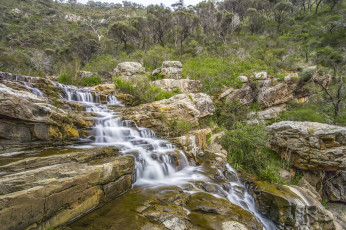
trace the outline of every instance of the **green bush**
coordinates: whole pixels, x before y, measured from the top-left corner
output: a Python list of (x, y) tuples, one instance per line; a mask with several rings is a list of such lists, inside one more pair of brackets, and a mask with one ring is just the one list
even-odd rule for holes
[(243, 121), (247, 119), (247, 115), (250, 111), (248, 106), (243, 105), (240, 101), (226, 101), (224, 102), (219, 101), (215, 102), (215, 112), (214, 116), (218, 124), (228, 129), (232, 128), (233, 126), (239, 122)]
[(260, 179), (272, 182), (280, 182), (278, 174), (278, 170), (280, 167), (281, 162), (270, 149), (267, 148), (267, 135), (264, 126), (258, 125), (249, 125), (245, 123), (237, 123), (233, 129), (226, 131), (224, 136), (221, 139), (221, 143), (228, 153), (228, 162), (234, 167), (259, 176)]
[(86, 77), (81, 79), (80, 84), (82, 86), (94, 86), (102, 83), (102, 81), (100, 77), (98, 76), (94, 76), (90, 77)]
[(92, 59), (85, 67), (84, 69), (85, 71), (89, 71), (95, 73), (100, 73), (113, 71), (113, 69), (117, 66), (118, 62), (117, 59), (116, 59), (110, 55), (102, 55)]
[(192, 124), (184, 120), (180, 120), (174, 119), (171, 124), (173, 131), (176, 136), (182, 135), (189, 132), (193, 126)]
[(184, 62), (183, 75), (184, 78), (188, 78), (200, 80), (203, 86), (202, 90), (207, 93), (215, 95), (221, 91), (225, 88), (230, 87), (240, 88), (242, 86), (242, 82), (238, 77), (242, 74), (248, 75), (253, 74), (254, 71), (267, 70), (262, 60), (251, 58), (246, 59), (242, 60), (235, 56), (229, 56), (225, 58), (219, 57), (200, 56), (196, 58), (192, 58)]
[(300, 75), (302, 79), (302, 80), (306, 82), (310, 80), (313, 76), (314, 71), (312, 70), (303, 70), (300, 74)]
[(134, 104), (135, 105), (141, 104), (144, 103), (148, 103), (159, 100), (166, 99), (167, 99), (173, 96), (178, 93), (176, 90), (172, 92), (166, 91), (156, 86), (151, 86), (150, 83), (149, 79), (146, 77), (139, 78), (139, 77), (134, 80), (130, 81), (127, 81), (120, 78), (115, 78), (114, 83), (117, 90), (122, 93), (130, 94), (135, 97)]
[(66, 73), (63, 73), (58, 76), (58, 81), (59, 83), (68, 84), (73, 84), (73, 82), (74, 82), (72, 77)]

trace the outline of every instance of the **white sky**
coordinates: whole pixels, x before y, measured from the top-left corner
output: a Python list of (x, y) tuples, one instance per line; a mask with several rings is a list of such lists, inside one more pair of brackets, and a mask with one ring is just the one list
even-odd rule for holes
[[(128, 0), (126, 1), (135, 2), (146, 6), (152, 4), (158, 4), (162, 3), (166, 6), (169, 6), (174, 3), (179, 2), (176, 0)], [(204, 0), (184, 0), (184, 3), (186, 6), (191, 5), (195, 5)], [(105, 2), (122, 3), (122, 0), (93, 0), (96, 2), (98, 1)], [(78, 0), (79, 3), (86, 3), (89, 1), (87, 0)]]

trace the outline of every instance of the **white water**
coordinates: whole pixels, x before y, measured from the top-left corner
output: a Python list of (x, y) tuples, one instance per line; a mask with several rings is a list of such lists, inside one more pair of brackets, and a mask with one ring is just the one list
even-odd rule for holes
[[(79, 89), (75, 87), (58, 84), (59, 88), (64, 90), (63, 98), (83, 103), (86, 107), (88, 112), (93, 112), (97, 114), (95, 125), (93, 129), (93, 134), (95, 139), (93, 145), (102, 146), (117, 146), (123, 154), (133, 155), (135, 159), (136, 179), (134, 186), (140, 186), (147, 187), (167, 185), (184, 186), (182, 185), (190, 184), (197, 190), (192, 181), (203, 181), (207, 183), (212, 183), (218, 188), (219, 193), (214, 196), (227, 198), (231, 202), (240, 206), (254, 215), (263, 225), (265, 229), (277, 229), (274, 225), (262, 217), (256, 210), (254, 199), (246, 190), (244, 186), (239, 180), (237, 176), (236, 171), (227, 164), (227, 172), (236, 176), (229, 184), (229, 188), (225, 189), (202, 174), (202, 167), (190, 166), (184, 153), (176, 148), (168, 141), (157, 138), (154, 132), (148, 129), (139, 127), (133, 122), (128, 120), (124, 120), (113, 111), (107, 108), (108, 105), (113, 105), (124, 106), (113, 96), (109, 96), (106, 105), (100, 103), (100, 98), (88, 90), (83, 89)], [(220, 176), (224, 177), (223, 172), (219, 171)]]

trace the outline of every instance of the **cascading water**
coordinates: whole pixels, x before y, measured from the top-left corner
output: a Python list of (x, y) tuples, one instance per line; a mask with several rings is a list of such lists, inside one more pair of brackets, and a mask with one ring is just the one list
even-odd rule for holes
[[(180, 186), (195, 181), (204, 181), (209, 183), (213, 183), (210, 179), (202, 174), (202, 167), (190, 166), (184, 153), (176, 148), (168, 141), (157, 138), (154, 131), (144, 128), (139, 127), (133, 122), (128, 120), (124, 120), (112, 110), (108, 109), (107, 105), (124, 106), (113, 96), (108, 96), (106, 105), (100, 103), (100, 98), (89, 90), (58, 84), (58, 87), (64, 91), (64, 95), (60, 95), (65, 99), (75, 101), (82, 103), (86, 106), (86, 111), (98, 114), (93, 130), (94, 137), (95, 139), (93, 145), (102, 146), (117, 146), (122, 153), (134, 156), (136, 167), (136, 181), (134, 186), (149, 186), (172, 185)], [(227, 163), (227, 170), (236, 176), (229, 184), (229, 189), (226, 190), (220, 186), (220, 190), (222, 190), (225, 198), (237, 205), (252, 213), (263, 225), (265, 229), (277, 229), (272, 223), (261, 216), (256, 210), (254, 199), (246, 190), (243, 185), (239, 180), (235, 171)], [(224, 176), (220, 170), (220, 175)]]

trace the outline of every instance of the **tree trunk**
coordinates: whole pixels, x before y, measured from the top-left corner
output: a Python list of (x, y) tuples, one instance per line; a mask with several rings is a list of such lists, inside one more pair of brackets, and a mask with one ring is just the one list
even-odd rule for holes
[(320, 3), (321, 4), (323, 0), (318, 0), (316, 6), (315, 10), (315, 14), (317, 14)]

